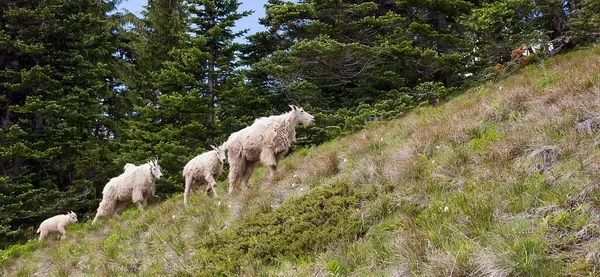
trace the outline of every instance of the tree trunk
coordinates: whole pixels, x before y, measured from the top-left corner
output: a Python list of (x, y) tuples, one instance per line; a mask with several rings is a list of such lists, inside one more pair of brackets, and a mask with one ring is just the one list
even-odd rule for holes
[(37, 114), (35, 116), (35, 132), (41, 132), (41, 129), (44, 127), (43, 118), (41, 115)]
[(581, 0), (567, 0), (566, 7), (567, 8), (569, 17), (572, 17), (573, 13), (577, 8), (580, 1)]
[(0, 122), (2, 130), (7, 131), (8, 131), (9, 128), (11, 124), (10, 123), (10, 113), (11, 113), (8, 109), (8, 104), (7, 102), (5, 106), (4, 104), (1, 108), (0, 106)]
[(209, 126), (213, 126), (214, 124), (214, 103), (215, 99), (214, 80), (214, 57), (213, 53), (211, 53), (211, 57), (209, 58), (208, 65), (208, 96), (209, 104), (208, 102), (209, 110), (207, 120)]
[(18, 178), (21, 172), (22, 163), (22, 159), (21, 156), (15, 156), (13, 162), (13, 166), (12, 170), (13, 178)]
[(444, 13), (438, 12), (436, 16), (437, 26), (438, 30), (448, 30), (449, 26), (446, 18), (446, 14)]

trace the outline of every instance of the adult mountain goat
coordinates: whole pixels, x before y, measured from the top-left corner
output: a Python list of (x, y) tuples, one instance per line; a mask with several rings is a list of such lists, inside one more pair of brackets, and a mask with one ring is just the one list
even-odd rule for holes
[(147, 203), (147, 198), (150, 194), (154, 195), (155, 191), (155, 181), (163, 176), (162, 175), (157, 159), (138, 166), (131, 164), (126, 164), (124, 168), (124, 172), (120, 175), (111, 179), (104, 188), (102, 193), (103, 197), (97, 210), (97, 213), (93, 221), (94, 224), (100, 218), (110, 215), (119, 216), (126, 208), (129, 203), (132, 202), (138, 205), (139, 209), (144, 210)]
[(225, 159), (225, 150), (222, 146), (216, 147), (211, 145), (212, 150), (197, 156), (189, 161), (185, 166), (183, 170), (183, 176), (185, 183), (184, 202), (184, 206), (187, 206), (190, 196), (195, 194), (197, 185), (201, 183), (207, 183), (206, 193), (208, 194), (211, 190), (216, 198), (217, 197), (216, 186), (216, 179), (223, 171), (223, 163)]
[(296, 125), (300, 123), (307, 126), (312, 125), (315, 121), (313, 116), (306, 112), (300, 107), (294, 105), (290, 105), (291, 111), (284, 114), (256, 119), (252, 125), (230, 135), (224, 146), (228, 151), (228, 161), (230, 165), (228, 194), (232, 193), (236, 184), (241, 181), (243, 188), (247, 187), (247, 183), (253, 172), (258, 162), (260, 162), (269, 168), (269, 181), (273, 181), (276, 175), (276, 168), (278, 163), (288, 151), (291, 145), (296, 139)]

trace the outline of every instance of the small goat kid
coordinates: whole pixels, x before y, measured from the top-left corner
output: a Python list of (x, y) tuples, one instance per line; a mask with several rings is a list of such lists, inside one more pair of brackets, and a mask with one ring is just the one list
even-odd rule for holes
[(70, 213), (55, 216), (47, 219), (42, 222), (39, 227), (36, 233), (40, 233), (39, 239), (40, 241), (46, 238), (49, 234), (56, 233), (61, 233), (61, 240), (66, 239), (66, 229), (69, 225), (78, 221), (77, 216), (74, 212), (68, 212)]

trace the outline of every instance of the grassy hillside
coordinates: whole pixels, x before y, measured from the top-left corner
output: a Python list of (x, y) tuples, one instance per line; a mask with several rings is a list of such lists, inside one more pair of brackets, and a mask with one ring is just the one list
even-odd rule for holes
[[(600, 272), (600, 69), (600, 46), (547, 60), (544, 64), (528, 67), (500, 82), (483, 85), (439, 106), (420, 108), (398, 120), (371, 125), (365, 130), (316, 148), (299, 151), (281, 162), (278, 181), (271, 185), (266, 184), (264, 169), (253, 176), (251, 190), (214, 199), (203, 196), (194, 197), (187, 209), (182, 206), (182, 196), (178, 195), (143, 212), (130, 208), (119, 221), (112, 219), (96, 227), (88, 223), (70, 226), (67, 241), (32, 242), (0, 253), (4, 276), (131, 276), (204, 276), (227, 275), (259, 276), (597, 276)], [(225, 194), (226, 184), (220, 183), (221, 195)]]

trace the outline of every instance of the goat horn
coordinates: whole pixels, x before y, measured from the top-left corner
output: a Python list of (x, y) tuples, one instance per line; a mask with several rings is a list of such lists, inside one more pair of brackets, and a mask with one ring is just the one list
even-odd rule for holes
[(294, 102), (299, 106), (297, 107), (301, 107), (301, 104), (300, 106), (299, 102), (292, 98), (287, 98), (290, 100)]

